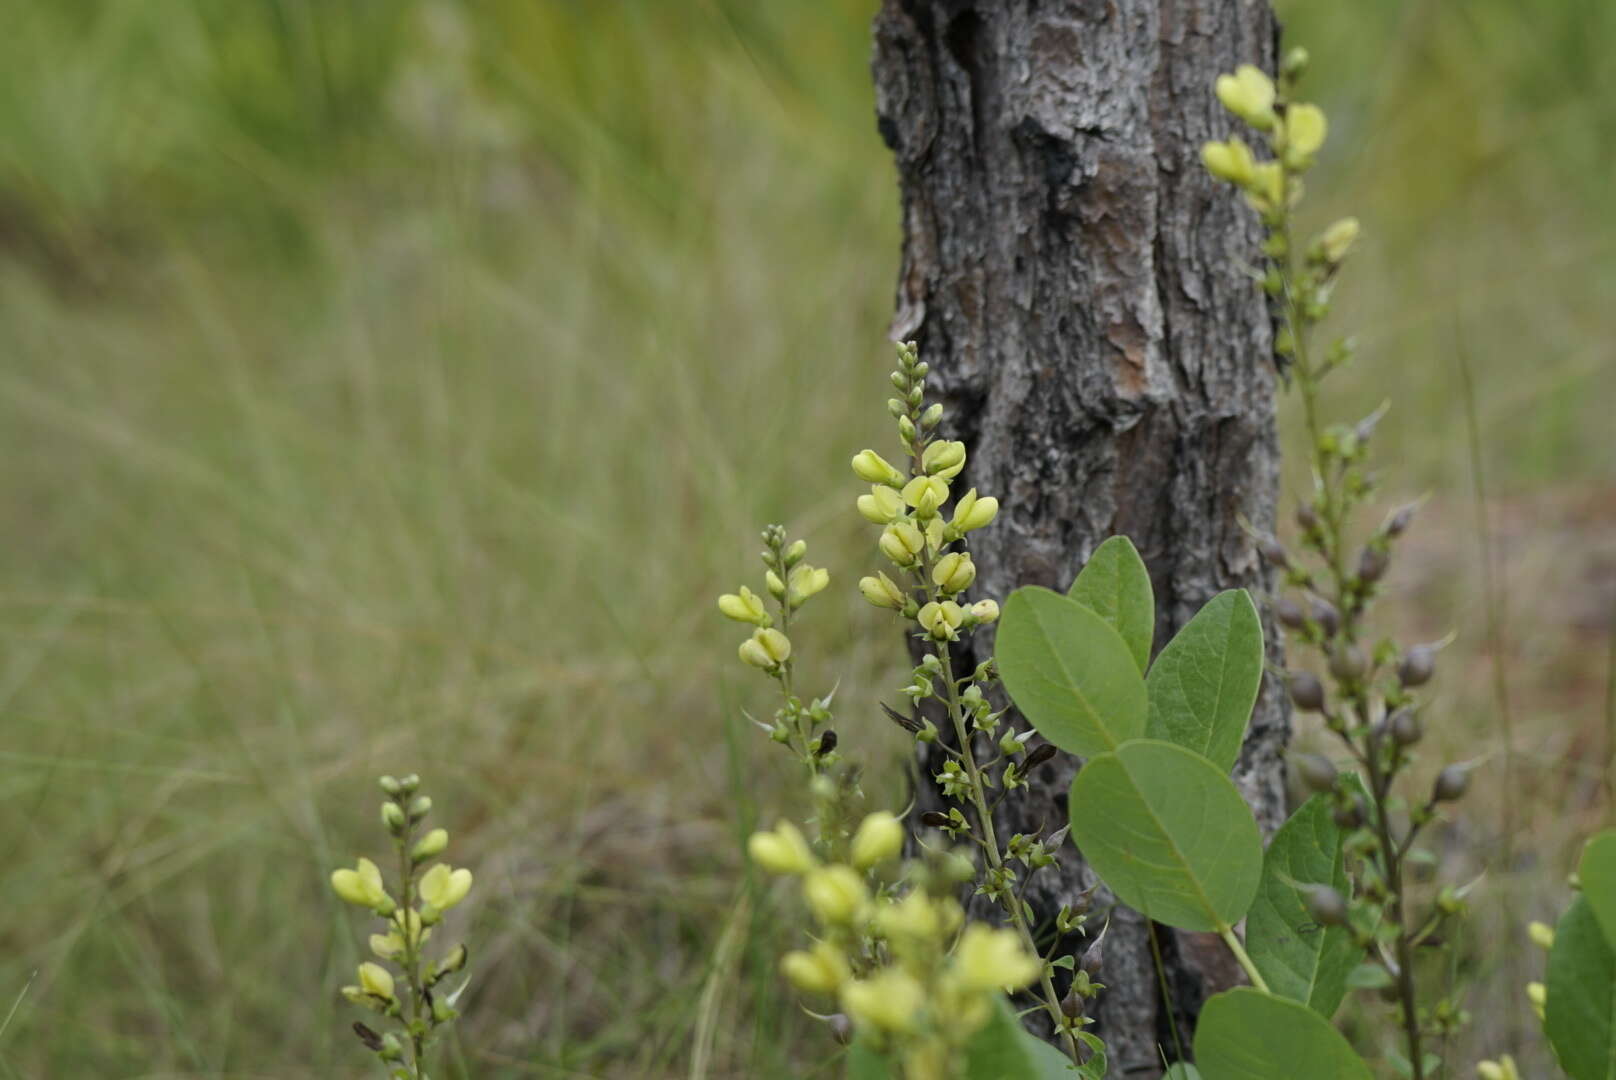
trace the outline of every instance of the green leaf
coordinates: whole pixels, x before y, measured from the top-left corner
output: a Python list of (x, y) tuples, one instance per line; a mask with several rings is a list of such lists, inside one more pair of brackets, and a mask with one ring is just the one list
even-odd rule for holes
[(1360, 990), (1377, 990), (1392, 986), (1394, 981), (1389, 971), (1381, 965), (1371, 962), (1357, 964), (1348, 974), (1345, 983), (1347, 989)]
[(1307, 1004), (1326, 1018), (1333, 1015), (1345, 994), (1348, 976), (1361, 954), (1346, 926), (1320, 927), (1307, 911), (1301, 886), (1328, 884), (1346, 896), (1351, 892), (1342, 855), (1343, 832), (1333, 821), (1331, 796), (1322, 793), (1309, 798), (1275, 833), (1265, 854), (1259, 891), (1246, 921), (1246, 949), (1273, 993)]
[(1078, 1075), (1076, 1067), (1060, 1051), (1036, 1038), (1024, 1029), (1007, 1002), (1000, 998), (988, 1023), (972, 1037), (966, 1049), (966, 1080), (1071, 1080)]
[(898, 1074), (890, 1065), (888, 1055), (875, 1049), (861, 1037), (856, 1036), (845, 1057), (846, 1071), (846, 1080), (890, 1080)]
[(1084, 755), (1103, 753), (1143, 733), (1147, 709), (1145, 686), (1130, 651), (1118, 632), (1090, 609), (1067, 597), (1039, 587), (1023, 587), (1012, 593), (1004, 607), (996, 640), (997, 661), (1005, 686), (1016, 706), (1045, 738), (1061, 749)]
[(1195, 750), (1227, 773), (1237, 758), (1261, 682), (1264, 658), (1262, 629), (1257, 611), (1245, 590), (1229, 590), (1212, 597), (1166, 646), (1151, 667), (1147, 679), (1149, 702), (1146, 735)]
[(1145, 566), (1131, 540), (1125, 536), (1118, 535), (1109, 538), (1098, 547), (1078, 575), (1069, 592), (1070, 597), (1092, 610), (1117, 630), (1133, 655), (1142, 675), (1149, 663), (1154, 631), (1154, 602), (1152, 586)]
[(1581, 881), (1583, 892), (1605, 936), (1606, 942), (1616, 949), (1616, 830), (1606, 830), (1590, 839), (1585, 847), (1580, 861), (1578, 874)]
[(1616, 955), (1607, 941), (1588, 897), (1580, 895), (1559, 921), (1548, 963), (1544, 1029), (1565, 1072), (1575, 1080), (1609, 1080), (1616, 1075), (1616, 1030), (1613, 1026), (1612, 1011), (1616, 1003)]
[(1205, 1080), (1337, 1080), (1374, 1080), (1368, 1067), (1330, 1022), (1301, 1003), (1243, 986), (1217, 995), (1208, 1001), (1199, 1017), (1194, 1043), (1195, 1058)]
[(1166, 742), (1138, 739), (1090, 760), (1074, 779), (1069, 797), (1072, 837), (1084, 856), (1119, 899), (1157, 921), (1193, 932), (1227, 929), (1245, 915), (1255, 897), (1262, 866), (1262, 845), (1255, 819), (1226, 774), (1198, 754)]
[(1172, 1065), (1163, 1075), (1162, 1080), (1202, 1080), (1202, 1075), (1194, 1064), (1180, 1062)]

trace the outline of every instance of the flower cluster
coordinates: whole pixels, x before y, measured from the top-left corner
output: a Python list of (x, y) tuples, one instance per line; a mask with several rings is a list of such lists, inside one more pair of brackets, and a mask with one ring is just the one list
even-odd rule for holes
[(434, 962), (425, 959), (423, 948), (445, 913), (466, 899), (472, 884), (472, 871), (439, 862), (422, 872), (419, 867), (444, 852), (450, 839), (446, 830), (438, 827), (420, 834), (418, 828), (432, 808), (431, 798), (418, 792), (419, 778), (412, 774), (403, 778), (381, 777), (380, 784), (387, 797), (380, 810), (383, 824), (393, 838), (399, 867), (398, 898), (389, 892), (379, 866), (368, 858), (359, 858), (355, 867), (338, 869), (331, 874), (331, 886), (341, 900), (366, 909), (384, 920), (384, 932), (370, 934), (369, 945), (378, 960), (359, 964), (356, 984), (343, 987), (342, 994), (350, 1001), (398, 1023), (401, 1031), (379, 1034), (361, 1022), (353, 1026), (361, 1041), (385, 1063), (393, 1080), (422, 1080), (426, 1047), (439, 1027), (456, 1019), (455, 1002), (467, 983), (442, 996), (433, 993), (444, 979), (464, 969), (469, 955), (464, 944), (455, 945)]
[(960, 880), (973, 872), (967, 860), (945, 853), (895, 867), (904, 842), (904, 828), (894, 815), (880, 810), (865, 817), (854, 833), (845, 862), (822, 862), (796, 827), (787, 822), (751, 838), (748, 851), (760, 868), (799, 879), (804, 902), (816, 922), (812, 947), (788, 953), (781, 960), (782, 973), (802, 992), (835, 1001), (841, 1013), (869, 1044), (901, 1063), (907, 1080), (938, 1080), (955, 1075), (961, 1049), (988, 1020), (997, 993), (1023, 988), (1038, 978), (1044, 966), (1013, 931), (967, 922), (954, 894)]

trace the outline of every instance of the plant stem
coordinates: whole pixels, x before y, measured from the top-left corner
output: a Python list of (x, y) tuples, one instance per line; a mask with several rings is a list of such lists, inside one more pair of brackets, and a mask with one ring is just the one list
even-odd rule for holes
[(1219, 925), (1218, 932), (1256, 989), (1271, 994), (1271, 990), (1263, 978), (1231, 927), (1227, 925)]
[[(420, 1080), (424, 1076), (423, 1067), (425, 1045), (421, 1019), (421, 1010), (424, 995), (419, 972), (419, 947), (418, 934), (412, 931), (410, 915), (414, 908), (415, 898), (414, 868), (410, 852), (414, 824), (407, 824), (398, 842), (403, 901), (398, 911), (401, 922), (400, 932), (404, 941), (403, 968), (410, 987), (410, 1017), (406, 1023), (411, 1045), (411, 1071), (415, 1080)], [(408, 814), (408, 807), (401, 804), (401, 808)]]

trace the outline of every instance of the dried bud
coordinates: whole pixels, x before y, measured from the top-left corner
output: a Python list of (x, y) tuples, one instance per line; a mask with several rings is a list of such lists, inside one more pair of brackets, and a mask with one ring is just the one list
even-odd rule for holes
[(1368, 545), (1361, 551), (1358, 563), (1357, 574), (1359, 581), (1368, 584), (1373, 584), (1382, 578), (1389, 564), (1388, 553), (1383, 549)]
[(1289, 689), (1293, 701), (1299, 708), (1310, 711), (1320, 711), (1324, 708), (1325, 696), (1323, 685), (1315, 675), (1305, 671), (1299, 671), (1291, 674), (1289, 678)]
[(879, 703), (886, 716), (903, 729), (913, 734), (919, 733), (923, 726), (917, 716), (900, 713), (884, 703)]
[(921, 815), (921, 823), (930, 827), (942, 829), (948, 827), (951, 823), (950, 819), (947, 814), (937, 811), (929, 811)]
[(1395, 537), (1401, 535), (1409, 526), (1418, 507), (1418, 503), (1410, 503), (1400, 508), (1390, 517), (1385, 526), (1385, 531), (1387, 535)]
[(1462, 797), (1469, 785), (1469, 768), (1462, 765), (1449, 765), (1439, 773), (1433, 786), (1432, 795), (1432, 802), (1454, 801)]
[(1399, 662), (1397, 674), (1402, 685), (1406, 687), (1417, 687), (1429, 681), (1434, 671), (1434, 649), (1427, 645), (1416, 645), (1407, 650)]
[(826, 1017), (826, 1022), (835, 1041), (841, 1045), (847, 1045), (852, 1041), (853, 1033), (853, 1026), (846, 1014), (836, 1013)]
[(1340, 645), (1331, 652), (1329, 668), (1332, 675), (1343, 681), (1352, 681), (1361, 677), (1366, 669), (1367, 663), (1363, 650), (1356, 645), (1349, 642)]
[(1306, 619), (1301, 607), (1289, 596), (1282, 596), (1274, 604), (1275, 615), (1280, 624), (1292, 630), (1299, 630), (1304, 627)]
[(817, 750), (818, 756), (825, 756), (831, 754), (837, 748), (838, 738), (836, 731), (828, 729), (820, 735)]
[(1272, 566), (1282, 569), (1289, 567), (1288, 554), (1284, 548), (1277, 540), (1270, 536), (1262, 536), (1257, 539), (1257, 547), (1263, 558)]
[(367, 1048), (374, 1052), (380, 1052), (383, 1048), (383, 1043), (380, 1035), (363, 1023), (355, 1021), (352, 1026), (356, 1035)]
[(1306, 754), (1297, 756), (1297, 768), (1307, 786), (1315, 792), (1328, 792), (1334, 789), (1338, 776), (1337, 768), (1325, 756), (1314, 754)]
[(1346, 901), (1339, 891), (1327, 885), (1315, 885), (1307, 888), (1304, 895), (1305, 907), (1314, 921), (1325, 927), (1345, 925), (1347, 919), (1348, 909)]
[(1024, 776), (1056, 757), (1057, 749), (1052, 743), (1044, 743), (1028, 753), (1021, 766), (1021, 772)]
[(1310, 605), (1310, 614), (1312, 619), (1319, 624), (1327, 637), (1333, 637), (1338, 632), (1340, 624), (1339, 612), (1333, 604), (1320, 598), (1312, 598)]
[(1388, 728), (1393, 739), (1399, 745), (1405, 747), (1411, 746), (1418, 742), (1423, 734), (1423, 727), (1417, 715), (1411, 709), (1403, 708), (1394, 713), (1388, 722)]

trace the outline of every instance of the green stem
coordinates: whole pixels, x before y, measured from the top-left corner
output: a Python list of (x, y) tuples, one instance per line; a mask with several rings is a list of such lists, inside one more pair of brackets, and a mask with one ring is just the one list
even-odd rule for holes
[[(403, 900), (402, 906), (398, 909), (401, 922), (400, 933), (404, 941), (403, 966), (410, 988), (411, 1003), (407, 1031), (411, 1045), (411, 1070), (415, 1080), (424, 1080), (423, 1066), (425, 1047), (421, 1014), (424, 996), (419, 970), (419, 943), (412, 932), (410, 914), (414, 907), (415, 899), (414, 867), (410, 852), (414, 824), (407, 824), (399, 839), (399, 853)], [(401, 802), (400, 806), (408, 816), (408, 807)]]
[(1218, 927), (1218, 932), (1256, 989), (1268, 994), (1272, 992), (1231, 927), (1221, 923)]

